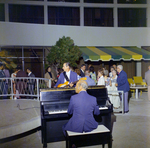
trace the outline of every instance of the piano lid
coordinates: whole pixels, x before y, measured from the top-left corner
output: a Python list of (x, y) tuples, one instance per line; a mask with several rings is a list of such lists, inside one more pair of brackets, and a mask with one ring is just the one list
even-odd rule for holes
[[(50, 88), (48, 89), (41, 89), (40, 92), (40, 101), (47, 101), (51, 102), (56, 101), (54, 102), (66, 101), (70, 100), (71, 96), (75, 94), (76, 94), (75, 89), (76, 88)], [(99, 98), (105, 100), (108, 98), (107, 88), (106, 90), (105, 86), (90, 86), (89, 88), (88, 86), (87, 93), (89, 94), (96, 97), (97, 99)]]
[[(40, 92), (44, 92), (55, 91), (66, 91), (75, 90), (75, 87), (70, 87), (72, 88), (50, 88), (44, 89), (40, 89)], [(102, 89), (106, 87), (103, 85), (99, 86), (88, 86), (88, 89)]]

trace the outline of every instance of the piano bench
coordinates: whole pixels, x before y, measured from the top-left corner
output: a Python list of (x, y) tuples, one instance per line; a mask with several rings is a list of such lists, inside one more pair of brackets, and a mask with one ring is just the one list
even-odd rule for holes
[(76, 132), (66, 131), (66, 148), (71, 148), (73, 144), (75, 144), (77, 148), (78, 147), (93, 145), (101, 145), (102, 143), (103, 147), (105, 146), (103, 145), (108, 144), (108, 148), (111, 148), (112, 146), (112, 138), (110, 130), (103, 125), (98, 125), (97, 129), (94, 130), (90, 132), (86, 132), (80, 133)]

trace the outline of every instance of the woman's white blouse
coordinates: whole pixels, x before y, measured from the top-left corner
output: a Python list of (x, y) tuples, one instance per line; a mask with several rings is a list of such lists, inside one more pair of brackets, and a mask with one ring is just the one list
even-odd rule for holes
[(103, 76), (101, 76), (98, 81), (98, 84), (96, 85), (105, 85), (105, 80)]

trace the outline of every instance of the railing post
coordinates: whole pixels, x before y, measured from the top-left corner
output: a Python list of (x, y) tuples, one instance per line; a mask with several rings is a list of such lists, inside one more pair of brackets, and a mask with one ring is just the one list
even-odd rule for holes
[(113, 95), (111, 94), (115, 92), (118, 93), (120, 99), (121, 96), (122, 102), (122, 114), (124, 114), (124, 91), (108, 91), (108, 95)]
[(10, 78), (11, 84), (11, 89), (10, 87), (11, 91), (12, 101), (13, 99), (13, 95), (14, 97), (13, 91), (14, 93), (13, 87), (12, 78)]
[(39, 101), (39, 79), (37, 77), (37, 97)]
[(51, 88), (51, 79), (49, 79), (49, 88)]
[(122, 90), (122, 112), (124, 115), (124, 92)]

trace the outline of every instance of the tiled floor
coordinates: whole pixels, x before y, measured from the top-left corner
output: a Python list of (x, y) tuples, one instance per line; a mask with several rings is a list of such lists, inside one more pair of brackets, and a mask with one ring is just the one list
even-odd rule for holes
[(26, 132), (34, 128), (36, 128), (40, 126), (41, 125), (40, 116), (40, 105), (39, 101), (33, 100), (24, 99), (20, 99), (16, 100), (7, 99), (5, 100), (0, 100), (0, 139), (6, 138)]
[[(112, 136), (113, 134), (113, 148), (150, 148), (150, 101), (148, 101), (147, 96), (147, 92), (145, 92), (141, 95), (139, 100), (136, 100), (131, 98), (129, 107), (130, 111), (129, 113), (125, 114), (114, 113), (114, 115), (112, 119), (114, 120), (113, 129)], [(40, 131), (37, 131), (27, 136), (8, 142), (2, 143), (0, 144), (0, 148), (42, 148), (41, 138)], [(48, 148), (65, 148), (65, 143), (64, 141), (62, 142), (50, 143), (48, 144)], [(91, 146), (91, 148), (98, 148), (102, 146), (100, 146)]]

